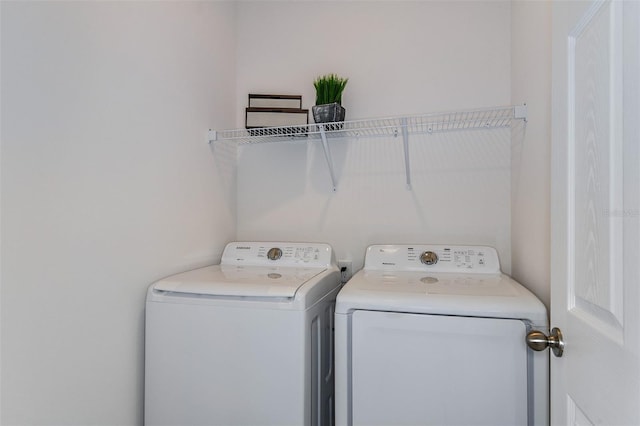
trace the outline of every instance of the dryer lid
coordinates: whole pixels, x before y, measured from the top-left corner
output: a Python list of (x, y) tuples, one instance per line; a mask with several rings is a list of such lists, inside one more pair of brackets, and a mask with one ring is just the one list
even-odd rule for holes
[(198, 295), (237, 297), (278, 298), (293, 298), (300, 287), (311, 279), (324, 272), (326, 268), (286, 268), (255, 266), (225, 265), (215, 265), (175, 275), (161, 280), (154, 284), (154, 290), (159, 291)]

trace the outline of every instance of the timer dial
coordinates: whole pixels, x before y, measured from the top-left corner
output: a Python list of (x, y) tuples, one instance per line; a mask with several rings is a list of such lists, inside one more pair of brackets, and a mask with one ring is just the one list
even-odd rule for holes
[(436, 253), (432, 251), (426, 251), (421, 254), (420, 259), (421, 262), (426, 265), (433, 265), (437, 263), (438, 261), (438, 257)]
[(273, 260), (277, 260), (281, 258), (283, 253), (281, 249), (276, 247), (274, 247), (269, 250), (267, 254), (268, 259)]

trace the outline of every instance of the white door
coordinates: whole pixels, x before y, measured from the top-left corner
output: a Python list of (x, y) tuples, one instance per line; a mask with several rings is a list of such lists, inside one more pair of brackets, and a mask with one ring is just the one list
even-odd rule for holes
[(639, 27), (640, 1), (560, 1), (553, 4), (552, 181), (551, 325), (561, 329), (564, 335), (565, 349), (563, 357), (551, 357), (551, 422), (556, 425), (640, 425), (640, 149), (640, 108)]

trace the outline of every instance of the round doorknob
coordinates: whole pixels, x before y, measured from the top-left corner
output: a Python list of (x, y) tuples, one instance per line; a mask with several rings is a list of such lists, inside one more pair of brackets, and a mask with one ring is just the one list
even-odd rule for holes
[(540, 351), (544, 350), (548, 347), (550, 347), (556, 357), (560, 357), (563, 355), (564, 347), (563, 335), (560, 329), (555, 326), (548, 337), (543, 332), (535, 330), (528, 333), (526, 337), (526, 341), (529, 348), (536, 351)]

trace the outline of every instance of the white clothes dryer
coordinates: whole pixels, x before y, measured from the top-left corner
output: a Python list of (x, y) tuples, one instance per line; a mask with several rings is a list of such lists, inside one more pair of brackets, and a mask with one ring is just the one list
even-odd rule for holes
[(331, 247), (327, 244), (270, 242), (233, 242), (226, 246), (220, 264), (190, 271), (163, 279), (149, 286), (146, 303), (145, 370), (145, 425), (271, 425), (275, 426), (328, 425), (333, 423), (333, 324), (335, 300), (340, 284), (340, 276)]
[(526, 345), (526, 334), (533, 329), (549, 332), (546, 308), (529, 290), (501, 272), (497, 252), (492, 247), (429, 245), (374, 245), (367, 248), (364, 268), (353, 276), (338, 294), (336, 306), (336, 424), (341, 426), (472, 425), (548, 425), (548, 353), (531, 351)]

